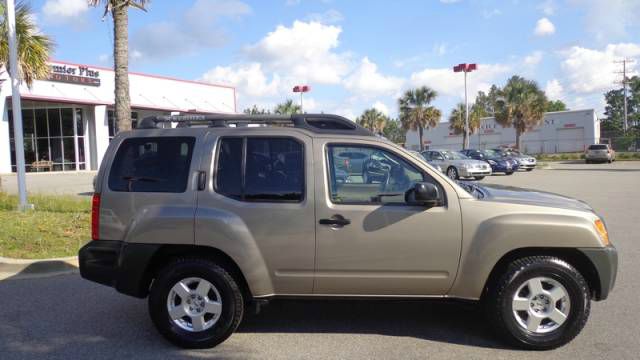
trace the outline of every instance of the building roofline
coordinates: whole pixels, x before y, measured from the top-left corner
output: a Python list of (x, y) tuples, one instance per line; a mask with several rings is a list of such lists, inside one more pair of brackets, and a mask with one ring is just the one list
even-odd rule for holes
[[(586, 108), (586, 109), (566, 110), (563, 111), (545, 112), (545, 116), (548, 115), (560, 114), (571, 113), (590, 111), (595, 113), (595, 109), (591, 108)], [(495, 119), (495, 116), (487, 116), (489, 117), (484, 117), (480, 118), (480, 120), (493, 119)], [(445, 122), (440, 122), (443, 123), (448, 123), (448, 121), (443, 121)]]
[[(211, 83), (195, 80), (190, 80), (177, 78), (168, 76), (136, 72), (129, 71), (129, 74), (139, 76), (160, 79), (189, 83), (208, 86), (226, 88), (233, 89), (235, 93), (235, 87), (231, 85)], [(82, 64), (66, 61), (54, 59), (49, 59), (49, 63), (57, 63), (66, 65), (79, 66), (86, 66), (97, 69), (105, 71), (114, 72), (112, 68), (102, 66), (98, 66), (89, 64)]]

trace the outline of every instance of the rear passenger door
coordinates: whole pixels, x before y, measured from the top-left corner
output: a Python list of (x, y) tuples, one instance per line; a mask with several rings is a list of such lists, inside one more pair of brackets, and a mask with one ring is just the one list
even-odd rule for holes
[(197, 244), (221, 250), (235, 262), (246, 277), (254, 296), (264, 296), (274, 294), (307, 294), (312, 293), (315, 249), (314, 185), (311, 137), (298, 133), (283, 136), (282, 131), (267, 129), (244, 129), (230, 135), (211, 138), (211, 150), (202, 164), (212, 175), (205, 190), (199, 192), (195, 231)]
[(107, 170), (103, 175), (97, 191), (101, 193), (100, 230), (100, 238), (104, 240), (116, 240), (140, 243), (170, 243), (193, 244), (193, 217), (195, 209), (195, 190), (194, 186), (200, 159), (201, 135), (189, 130), (176, 129), (162, 132), (155, 131), (153, 136), (149, 136), (150, 131), (138, 130), (114, 138), (104, 161)]

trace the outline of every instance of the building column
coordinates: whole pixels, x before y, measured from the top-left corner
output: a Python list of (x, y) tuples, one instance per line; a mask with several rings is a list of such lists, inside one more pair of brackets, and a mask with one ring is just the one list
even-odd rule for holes
[(95, 139), (94, 139), (96, 146), (96, 154), (97, 164), (96, 168), (99, 168), (105, 153), (109, 144), (109, 133), (107, 113), (107, 105), (98, 105), (94, 107), (94, 115), (93, 120), (95, 131)]
[(2, 115), (0, 119), (0, 173), (12, 173), (11, 162), (10, 139), (10, 134), (8, 113), (6, 105), (6, 97), (2, 97), (0, 103), (0, 114)]

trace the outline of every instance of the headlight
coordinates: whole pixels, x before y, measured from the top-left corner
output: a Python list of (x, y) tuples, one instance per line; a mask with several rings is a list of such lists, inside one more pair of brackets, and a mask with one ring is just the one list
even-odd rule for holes
[(488, 160), (488, 163), (491, 165), (496, 165), (497, 163), (493, 160)]
[(606, 227), (604, 223), (601, 219), (598, 219), (594, 221), (594, 226), (604, 246), (609, 246), (610, 244), (608, 233)]

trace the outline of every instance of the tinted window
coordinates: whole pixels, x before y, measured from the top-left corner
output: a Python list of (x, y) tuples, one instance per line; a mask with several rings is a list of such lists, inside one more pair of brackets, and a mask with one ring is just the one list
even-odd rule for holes
[(272, 200), (301, 201), (303, 196), (304, 178), (303, 149), (301, 144), (293, 139), (279, 138), (248, 138), (246, 156), (245, 200)]
[(604, 145), (591, 145), (589, 146), (589, 150), (607, 150), (607, 146), (606, 144)]
[(113, 191), (136, 192), (169, 192), (174, 193), (185, 192), (187, 185), (190, 165), (195, 139), (191, 137), (162, 137), (160, 138), (132, 138), (124, 140), (116, 154), (109, 177), (109, 188)]
[[(341, 146), (330, 146), (328, 151), (331, 199), (335, 203), (368, 203), (372, 204), (391, 203), (405, 203), (404, 197), (406, 191), (410, 189), (415, 183), (425, 181), (422, 173), (405, 161), (392, 153), (374, 147), (356, 146), (345, 147)], [(344, 161), (340, 154), (346, 152), (357, 152), (367, 155), (360, 164), (350, 161)]]
[[(258, 137), (254, 138), (225, 138), (221, 140), (219, 149), (216, 180), (216, 192), (234, 198), (247, 201), (301, 201), (304, 196), (304, 152), (302, 144), (292, 139), (286, 138), (275, 138)], [(245, 168), (243, 172), (243, 159), (245, 164)]]

